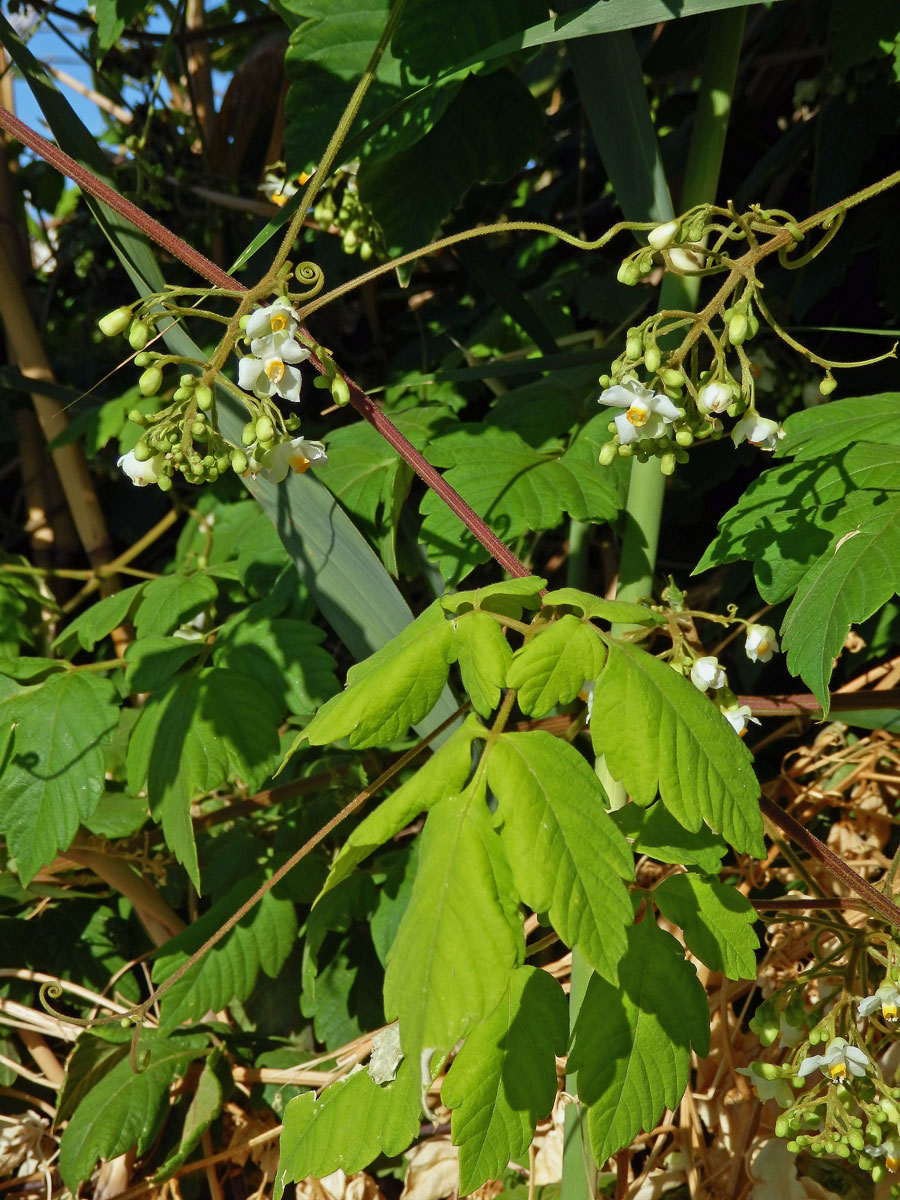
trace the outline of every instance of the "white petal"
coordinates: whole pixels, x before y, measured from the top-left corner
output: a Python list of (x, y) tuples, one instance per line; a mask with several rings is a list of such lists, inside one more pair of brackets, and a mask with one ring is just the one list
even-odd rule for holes
[(867, 1017), (881, 1006), (881, 998), (876, 994), (865, 997), (858, 1005), (858, 1015), (861, 1017)]
[(642, 436), (641, 432), (628, 421), (627, 415), (623, 412), (614, 419), (620, 443), (623, 445), (627, 445), (637, 441)]
[(264, 371), (264, 364), (260, 359), (249, 356), (244, 356), (238, 362), (238, 385), (246, 391), (253, 391), (260, 373)]
[(821, 1068), (827, 1065), (825, 1056), (819, 1055), (814, 1055), (804, 1059), (801, 1063), (797, 1071), (798, 1076), (804, 1078), (811, 1074), (816, 1070)]
[(295, 340), (289, 340), (284, 342), (281, 348), (281, 356), (285, 362), (297, 363), (305, 360), (309, 357), (311, 352), (308, 348), (300, 346)]
[(662, 394), (657, 394), (654, 398), (653, 409), (661, 416), (668, 421), (673, 421), (684, 417), (684, 410), (678, 407), (666, 396)]

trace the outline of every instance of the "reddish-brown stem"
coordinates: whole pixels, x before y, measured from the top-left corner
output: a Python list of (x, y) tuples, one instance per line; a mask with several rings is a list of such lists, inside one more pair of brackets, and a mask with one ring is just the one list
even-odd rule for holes
[(820, 861), (831, 874), (842, 882), (893, 927), (900, 927), (900, 908), (852, 869), (826, 845), (796, 820), (781, 809), (765, 796), (761, 796), (759, 801), (761, 812), (786, 834), (793, 843)]
[[(809, 693), (773, 696), (740, 696), (740, 703), (749, 705), (754, 715), (778, 717), (821, 714), (822, 707), (818, 699)], [(830, 712), (849, 712), (873, 709), (900, 709), (900, 688), (888, 689), (875, 689), (857, 692), (831, 692), (830, 697)]]
[(5, 108), (0, 107), (0, 127), (7, 131), (87, 192), (121, 215), (143, 233), (183, 262), (215, 286), (235, 290), (246, 290), (230, 276), (210, 260), (198, 252), (73, 159), (58, 147), (33, 130)]
[[(125, 199), (56, 146), (45, 139), (4, 108), (0, 107), (0, 125), (61, 172), (74, 180), (82, 189), (96, 197), (215, 286), (244, 291), (245, 287), (129, 201)], [(511, 575), (522, 577), (531, 573), (454, 489), (357, 385), (347, 378), (351, 404), (389, 443), (423, 480), (448, 506), (495, 560)], [(314, 357), (309, 360), (315, 369), (324, 372), (324, 366)]]

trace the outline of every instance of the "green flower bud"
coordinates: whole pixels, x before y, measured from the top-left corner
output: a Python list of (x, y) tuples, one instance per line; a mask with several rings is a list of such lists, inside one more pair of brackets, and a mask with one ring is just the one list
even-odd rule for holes
[(632, 261), (625, 260), (620, 266), (617, 273), (617, 281), (626, 286), (634, 286), (639, 281), (640, 275), (639, 267)]
[(137, 367), (142, 368), (148, 366), (154, 361), (155, 355), (149, 352), (141, 352), (135, 356), (134, 362)]
[(662, 379), (668, 389), (677, 389), (683, 387), (685, 380), (682, 372), (674, 369), (667, 369), (662, 372)]
[(243, 445), (248, 446), (252, 445), (257, 440), (256, 429), (256, 423), (252, 421), (243, 426), (241, 437)]
[(728, 324), (728, 333), (729, 339), (732, 345), (737, 346), (742, 344), (746, 338), (749, 328), (748, 321), (746, 317), (743, 313), (737, 312)]
[(198, 421), (194, 421), (191, 426), (191, 433), (194, 440), (205, 441), (209, 435), (209, 428), (203, 423)]
[(128, 420), (139, 426), (144, 426), (147, 422), (146, 416), (139, 409), (132, 409), (128, 415)]
[(657, 345), (651, 345), (647, 350), (644, 357), (645, 367), (652, 374), (656, 373), (661, 363), (661, 353)]
[(102, 333), (108, 337), (113, 337), (123, 332), (129, 324), (132, 318), (132, 310), (130, 306), (123, 306), (107, 314), (98, 321), (98, 325)]
[(231, 460), (228, 454), (224, 453), (216, 454), (215, 462), (217, 470), (220, 474), (227, 470), (231, 465)]
[(675, 451), (675, 457), (678, 464), (683, 465), (690, 461), (690, 456), (687, 450), (679, 447)]
[(330, 389), (331, 381), (327, 374), (323, 375), (315, 375), (313, 378), (313, 387), (320, 390)]
[(782, 1114), (777, 1119), (775, 1125), (775, 1133), (777, 1137), (782, 1138), (787, 1137), (790, 1130), (789, 1124), (785, 1116)]
[(214, 400), (213, 392), (208, 386), (202, 385), (195, 388), (195, 397), (199, 411), (207, 412), (212, 409)]
[(624, 458), (630, 458), (634, 453), (634, 449), (632, 444), (627, 444), (617, 446), (617, 456)]
[(367, 262), (372, 258), (374, 251), (370, 242), (364, 240), (360, 243), (359, 250), (360, 261)]
[(764, 1080), (773, 1081), (781, 1077), (781, 1072), (779, 1068), (776, 1064), (767, 1062), (756, 1062), (755, 1067), (756, 1071)]
[(875, 1161), (863, 1152), (858, 1159), (857, 1166), (864, 1171), (871, 1171)]
[(239, 320), (239, 327), (243, 330), (245, 330), (249, 319), (249, 314), (244, 314)]
[(789, 1141), (786, 1146), (787, 1150), (791, 1153), (797, 1154), (801, 1148), (797, 1141)]
[(207, 470), (206, 477), (209, 482), (215, 482), (219, 476), (219, 469), (214, 465)]
[(273, 440), (275, 435), (275, 430), (270, 418), (263, 416), (256, 421), (255, 429), (257, 438), (261, 443)]
[(610, 376), (606, 374), (599, 376), (598, 383), (602, 391), (605, 390), (611, 386), (612, 380)]
[(837, 386), (836, 380), (832, 376), (828, 375), (819, 383), (819, 391), (823, 396), (827, 396), (833, 393)]
[(352, 254), (357, 249), (358, 243), (358, 239), (356, 234), (353, 229), (348, 229), (343, 233), (342, 243), (344, 251)]
[(160, 474), (157, 478), (156, 482), (159, 489), (165, 493), (172, 489), (173, 483), (171, 476), (164, 474)]
[(248, 462), (246, 454), (241, 449), (235, 449), (231, 455), (231, 468), (239, 475), (243, 474), (248, 468)]
[(852, 1148), (859, 1152), (865, 1151), (865, 1140), (861, 1132), (856, 1129), (852, 1129), (847, 1136), (847, 1141)]
[[(675, 438), (677, 445), (681, 447), (690, 447), (693, 443), (695, 439), (694, 434), (691, 430), (686, 428), (676, 430)], [(776, 1027), (776, 1036), (778, 1031)]]
[(168, 443), (172, 446), (177, 445), (181, 440), (181, 431), (175, 428), (171, 428), (165, 435)]
[(191, 390), (196, 386), (197, 378), (193, 373), (185, 373), (180, 376), (179, 383), (181, 387)]
[(154, 365), (146, 369), (139, 378), (138, 384), (140, 392), (145, 396), (153, 395), (157, 393), (162, 383), (162, 372), (160, 368)]
[(128, 341), (132, 349), (138, 351), (143, 350), (149, 339), (150, 331), (147, 325), (142, 322), (134, 322), (131, 327), (128, 336)]
[(183, 403), (190, 399), (192, 395), (192, 389), (188, 389), (180, 385), (175, 391), (173, 395), (173, 401), (177, 403)]
[(640, 360), (643, 355), (643, 347), (642, 340), (638, 337), (629, 337), (626, 342), (625, 355), (628, 359), (635, 362)]
[(873, 1182), (877, 1184), (885, 1178), (887, 1172), (884, 1163), (877, 1161), (873, 1161), (871, 1169), (871, 1175)]
[(615, 460), (618, 455), (618, 448), (615, 442), (607, 442), (601, 447), (599, 455), (599, 461), (600, 465), (605, 467), (611, 465)]
[(337, 375), (332, 383), (331, 388), (332, 398), (337, 405), (342, 407), (349, 403), (350, 397), (350, 392), (349, 387), (344, 379)]
[(667, 452), (662, 455), (659, 461), (662, 474), (666, 476), (670, 476), (674, 473), (676, 465), (675, 453)]
[(134, 456), (137, 462), (145, 462), (150, 460), (153, 456), (153, 452), (151, 448), (144, 439), (140, 439), (135, 445), (133, 449)]
[(648, 232), (647, 239), (648, 243), (654, 250), (661, 251), (669, 246), (675, 239), (679, 230), (678, 221), (672, 220), (659, 225)]
[(755, 314), (751, 313), (748, 316), (748, 340), (754, 338), (757, 334), (759, 330), (759, 321)]

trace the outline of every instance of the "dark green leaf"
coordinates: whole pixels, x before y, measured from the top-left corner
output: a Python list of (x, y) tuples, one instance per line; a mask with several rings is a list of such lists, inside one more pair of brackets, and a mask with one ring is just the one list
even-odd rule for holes
[(656, 803), (647, 810), (636, 804), (628, 804), (610, 814), (615, 824), (631, 842), (633, 850), (666, 863), (695, 864), (708, 873), (718, 873), (720, 862), (728, 848), (726, 842), (705, 825), (693, 832), (687, 830), (668, 811), (662, 803)]
[(141, 636), (167, 634), (180, 625), (187, 623), (216, 599), (218, 590), (214, 581), (209, 575), (203, 574), (188, 575), (179, 573), (154, 580), (145, 585), (140, 602), (134, 615), (134, 622)]
[(285, 709), (302, 716), (310, 714), (337, 691), (334, 658), (320, 646), (325, 637), (324, 632), (310, 623), (286, 618), (247, 620), (241, 615), (226, 627), (217, 639), (213, 655), (213, 664), (240, 672), (244, 677), (256, 680), (263, 689)]
[(125, 656), (127, 664), (125, 678), (129, 690), (137, 693), (154, 691), (162, 687), (180, 667), (198, 655), (205, 648), (202, 640), (190, 641), (176, 637), (150, 636), (140, 637), (129, 646)]

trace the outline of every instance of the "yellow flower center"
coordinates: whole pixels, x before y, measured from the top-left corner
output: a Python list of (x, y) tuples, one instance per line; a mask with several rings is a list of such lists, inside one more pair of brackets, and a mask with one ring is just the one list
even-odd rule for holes
[(265, 365), (265, 372), (269, 380), (275, 384), (279, 383), (283, 377), (285, 372), (285, 367), (283, 361), (278, 359), (272, 359)]
[(270, 202), (277, 206), (281, 207), (285, 205), (289, 197), (283, 193), (274, 192), (269, 196)]
[(830, 1068), (830, 1076), (833, 1081), (837, 1081), (846, 1077), (847, 1072), (846, 1065), (842, 1062), (835, 1062)]
[(303, 473), (307, 471), (311, 464), (310, 460), (301, 454), (298, 453), (289, 460), (291, 468), (295, 473)]
[(757, 645), (757, 652), (759, 656), (763, 656), (767, 654), (770, 648), (769, 643), (766, 639), (761, 639)]
[(287, 319), (283, 313), (276, 313), (271, 317), (270, 324), (271, 330), (273, 334), (284, 330), (287, 326)]
[(634, 427), (640, 427), (647, 423), (649, 416), (649, 411), (645, 406), (638, 404), (634, 404), (626, 411), (626, 418)]
[(885, 1165), (887, 1170), (892, 1173), (896, 1172), (900, 1163), (900, 1159), (887, 1153), (885, 1157)]
[(892, 1021), (896, 1020), (898, 1016), (898, 1005), (894, 1002), (887, 1002), (882, 1004), (882, 1014), (884, 1019)]

